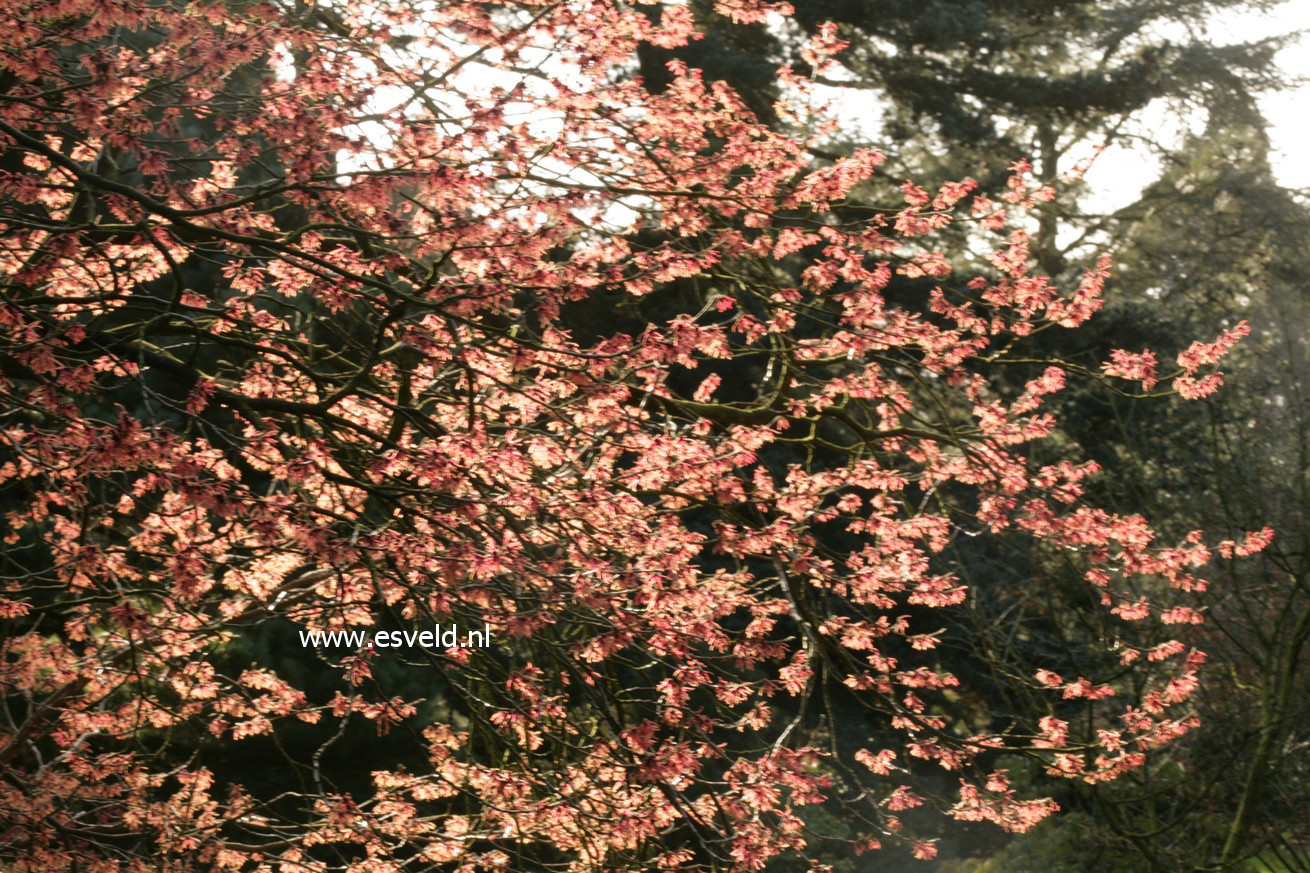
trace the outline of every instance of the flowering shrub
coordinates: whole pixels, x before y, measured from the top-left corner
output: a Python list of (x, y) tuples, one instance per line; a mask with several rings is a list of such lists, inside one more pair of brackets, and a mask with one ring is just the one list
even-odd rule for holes
[[(1026, 338), (1080, 326), (1097, 311), (1110, 264), (1101, 261), (1071, 290), (1032, 273), (1022, 215), (1055, 195), (1021, 161), (1001, 202), (983, 199), (966, 180), (929, 192), (907, 182), (902, 209), (854, 222), (839, 207), (883, 162), (873, 150), (817, 167), (805, 140), (760, 126), (730, 91), (674, 64), (672, 85), (656, 96), (619, 74), (642, 41), (676, 47), (696, 34), (682, 5), (659, 21), (611, 0), (316, 4), (5, 0), (1, 57), (0, 470), (6, 547), (0, 652), (0, 822), (5, 870), (758, 870), (778, 854), (810, 852), (806, 807), (845, 802), (860, 852), (900, 843), (921, 859), (936, 854), (926, 810), (1021, 831), (1056, 809), (1050, 799), (1022, 797), (990, 762), (1001, 749), (1039, 753), (1056, 776), (1110, 780), (1192, 725), (1185, 706), (1203, 656), (1163, 637), (1150, 650), (1111, 638), (1112, 651), (1150, 686), (1143, 705), (1125, 703), (1107, 676), (1020, 676), (1033, 693), (1095, 705), (1090, 737), (1053, 716), (981, 734), (941, 714), (960, 683), (943, 662), (931, 617), (970, 596), (942, 555), (961, 522), (1067, 549), (1081, 563), (1111, 630), (1126, 623), (1199, 621), (1181, 600), (1212, 553), (1201, 537), (1161, 544), (1144, 518), (1105, 513), (1081, 497), (1093, 464), (1032, 464), (1024, 450), (1056, 427), (1044, 405), (1075, 369), (1046, 359), (1017, 394), (1000, 375), (1025, 365)], [(390, 690), (370, 648), (325, 658), (339, 690), (313, 696), (268, 656), (235, 657), (232, 647), (273, 621), (315, 633), (440, 622), (490, 629), (494, 645), (432, 653), (444, 709)], [(361, 721), (420, 751), (426, 766), (377, 769), (367, 793), (334, 786), (324, 750)], [(1238, 331), (1185, 352), (1171, 377), (1148, 351), (1117, 351), (1104, 374), (1201, 396)], [(275, 796), (239, 783), (206, 756), (263, 738), (283, 743), (297, 774)], [(899, 738), (893, 749), (842, 748), (809, 714), (836, 687)], [(974, 221), (995, 245), (986, 275), (959, 275), (932, 236), (955, 221)], [(723, 0), (720, 11), (744, 22), (787, 12), (783, 4)], [(788, 71), (788, 123), (826, 130), (800, 108), (807, 81)], [(949, 771), (950, 795), (918, 777), (926, 763)], [(923, 282), (917, 303), (893, 303), (888, 288)], [(820, 62), (842, 45), (828, 30), (809, 52)], [(1268, 533), (1219, 548), (1249, 553)], [(630, 328), (629, 308), (655, 314)]]

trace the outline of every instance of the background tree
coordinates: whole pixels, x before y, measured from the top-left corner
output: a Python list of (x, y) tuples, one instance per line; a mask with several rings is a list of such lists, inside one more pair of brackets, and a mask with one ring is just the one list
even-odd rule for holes
[[(1225, 126), (1215, 121), (1203, 137), (1195, 138), (1152, 193), (1181, 204), (1192, 219), (1182, 228), (1162, 210), (1146, 218), (1123, 256), (1126, 282), (1153, 288), (1155, 294), (1131, 308), (1177, 313), (1165, 326), (1172, 329), (1205, 311), (1247, 316), (1254, 326), (1255, 340), (1232, 364), (1231, 378), (1244, 388), (1206, 402), (1206, 416), (1184, 417), (1169, 409), (1157, 421), (1181, 436), (1175, 452), (1146, 475), (1157, 511), (1185, 504), (1216, 530), (1260, 513), (1279, 529), (1280, 546), (1256, 563), (1224, 569), (1225, 582), (1200, 595), (1210, 620), (1197, 637), (1225, 673), (1197, 701), (1207, 727), (1191, 738), (1162, 778), (1147, 809), (1132, 801), (1107, 818), (1142, 843), (1141, 834), (1123, 823), (1151, 821), (1168, 838), (1148, 841), (1170, 867), (1230, 868), (1254, 854), (1289, 870), (1306, 869), (1307, 836), (1299, 810), (1310, 797), (1304, 769), (1297, 764), (1307, 727), (1305, 646), (1310, 633), (1304, 553), (1306, 423), (1301, 393), (1305, 378), (1305, 273), (1300, 259), (1310, 227), (1304, 205), (1275, 184), (1267, 162), (1268, 143), (1259, 127), (1249, 124)], [(1124, 425), (1112, 442), (1128, 463), (1138, 463), (1141, 427)], [(1127, 797), (1152, 796), (1138, 789)]]
[[(1252, 320), (1263, 350), (1229, 363), (1249, 390), (1226, 393), (1209, 416), (1165, 402), (1123, 402), (1097, 389), (1061, 395), (1059, 451), (1138, 474), (1099, 478), (1092, 487), (1103, 506), (1150, 507), (1153, 519), (1175, 519), (1179, 536), (1204, 517), (1209, 525), (1231, 525), (1236, 501), (1250, 520), (1263, 506), (1285, 508), (1289, 542), (1299, 542), (1301, 500), (1287, 488), (1287, 472), (1304, 467), (1286, 453), (1304, 440), (1288, 389), (1303, 354), (1298, 315), (1305, 289), (1296, 253), (1304, 248), (1304, 207), (1272, 180), (1256, 95), (1280, 84), (1273, 57), (1286, 38), (1218, 46), (1206, 26), (1212, 15), (1264, 9), (1263, 4), (1097, 2), (1049, 4), (814, 2), (799, 7), (792, 27), (779, 29), (704, 16), (705, 39), (671, 51), (648, 50), (640, 72), (659, 88), (659, 65), (672, 53), (766, 103), (778, 93), (766, 66), (738, 63), (732, 46), (749, 44), (805, 70), (802, 47), (832, 19), (847, 46), (836, 55), (842, 64), (815, 77), (846, 92), (856, 113), (817, 154), (835, 155), (866, 144), (869, 118), (880, 118), (877, 144), (896, 143), (884, 183), (860, 187), (846, 203), (851, 215), (884, 202), (897, 173), (933, 179), (975, 173), (987, 193), (1003, 189), (1007, 162), (1031, 155), (1040, 179), (1051, 180), (1095, 142), (1129, 144), (1161, 158), (1166, 176), (1111, 214), (1068, 189), (1040, 218), (1033, 248), (1043, 269), (1057, 277), (1082, 268), (1088, 241), (1098, 241), (1123, 263), (1110, 310), (1075, 338), (1057, 337), (1044, 351), (1096, 368), (1115, 345), (1181, 352), (1199, 322)], [(1269, 864), (1293, 868), (1306, 846), (1297, 820), (1277, 811), (1305, 807), (1306, 782), (1283, 755), (1295, 753), (1306, 723), (1305, 712), (1278, 702), (1281, 687), (1294, 702), (1302, 655), (1294, 617), (1301, 615), (1301, 574), (1285, 556), (1278, 572), (1236, 586), (1249, 593), (1239, 619), (1230, 594), (1202, 597), (1217, 628), (1222, 615), (1246, 629), (1232, 636), (1204, 631), (1204, 648), (1229, 667), (1231, 681), (1217, 682), (1201, 710), (1208, 727), (1178, 748), (1189, 753), (1117, 791), (1056, 792), (1066, 806), (1092, 814), (1070, 816), (1059, 838), (1036, 833), (998, 859), (1004, 870), (1027, 862), (1048, 870), (1053, 843), (1070, 843), (1069, 869), (1234, 869), (1272, 842), (1284, 860), (1264, 852)], [(984, 718), (1045, 703), (1008, 694), (1003, 684), (988, 685), (998, 662), (1018, 673), (1056, 653), (1080, 663), (1100, 647), (1103, 630), (1087, 611), (1079, 571), (1046, 550), (1032, 551), (974, 530), (951, 545), (977, 585), (961, 622), (987, 644), (981, 654), (953, 650), (951, 668), (978, 694)], [(1195, 131), (1185, 144), (1152, 134), (1143, 120), (1163, 107)], [(965, 834), (952, 851), (996, 851), (984, 835)], [(963, 233), (942, 246), (966, 259), (973, 240)], [(919, 299), (913, 284), (884, 292), (906, 306)], [(1266, 462), (1283, 474), (1260, 474)]]
[[(834, 151), (865, 145), (870, 133), (881, 143), (897, 143), (887, 174), (938, 182), (970, 175), (992, 196), (1004, 190), (1009, 164), (1026, 155), (1041, 181), (1051, 183), (1096, 145), (1130, 145), (1167, 156), (1177, 145), (1153, 133), (1144, 112), (1164, 108), (1185, 121), (1217, 114), (1231, 123), (1253, 120), (1257, 94), (1284, 84), (1274, 58), (1290, 37), (1219, 44), (1206, 28), (1219, 15), (1248, 13), (1278, 4), (1245, 0), (1179, 0), (1156, 4), (1131, 0), (1076, 0), (1058, 3), (949, 0), (907, 4), (862, 0), (818, 0), (798, 5), (794, 16), (780, 29), (719, 14), (694, 0), (703, 37), (677, 49), (647, 48), (639, 72), (657, 90), (668, 76), (662, 65), (675, 56), (736, 88), (762, 119), (775, 120), (771, 106), (779, 93), (776, 63), (809, 69), (803, 46), (833, 24), (832, 36), (844, 41), (839, 64), (815, 77), (849, 95)], [(1035, 245), (1044, 270), (1054, 274), (1072, 268), (1089, 236), (1099, 244), (1124, 236), (1119, 219), (1133, 220), (1148, 204), (1131, 205), (1116, 217), (1082, 206), (1071, 191), (1043, 214)]]

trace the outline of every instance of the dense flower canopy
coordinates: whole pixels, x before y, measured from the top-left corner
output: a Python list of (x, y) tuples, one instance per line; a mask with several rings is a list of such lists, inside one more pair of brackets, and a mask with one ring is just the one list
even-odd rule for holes
[[(1053, 810), (1051, 800), (1020, 797), (995, 761), (1000, 751), (1035, 754), (1053, 776), (1110, 780), (1192, 725), (1185, 703), (1204, 656), (1171, 639), (1168, 626), (1201, 620), (1182, 600), (1213, 551), (1201, 535), (1162, 544), (1143, 518), (1102, 512), (1081, 497), (1095, 464), (1041, 463), (1030, 450), (1056, 428), (1043, 402), (1073, 377), (1127, 380), (1201, 397), (1219, 386), (1215, 366), (1243, 329), (1188, 349), (1168, 374), (1149, 350), (1119, 350), (1100, 374), (1028, 354), (1035, 334), (1076, 329), (1096, 312), (1111, 265), (1101, 260), (1071, 289), (1032, 273), (1024, 215), (1057, 195), (1020, 160), (1003, 200), (984, 198), (967, 179), (930, 192), (905, 182), (901, 204), (856, 215), (840, 206), (883, 162), (873, 150), (817, 163), (810, 149), (831, 127), (802, 73), (786, 71), (788, 137), (758, 123), (729, 89), (674, 63), (670, 86), (654, 94), (626, 72), (640, 42), (674, 47), (696, 36), (687, 6), (668, 3), (661, 16), (612, 0), (318, 4), (4, 0), (0, 49), (0, 489), (5, 533), (0, 654), (0, 856), (5, 870), (750, 870), (813, 847), (806, 810), (842, 803), (857, 851), (897, 844), (931, 858), (933, 826), (913, 808), (1022, 831)], [(982, 731), (950, 713), (962, 690), (941, 654), (943, 614), (970, 595), (943, 555), (953, 538), (978, 531), (1029, 538), (1070, 553), (1105, 619), (1106, 662), (1084, 676), (1046, 669), (1010, 680), (1051, 700), (1048, 716)], [(491, 646), (393, 654), (366, 647), (316, 653), (333, 690), (293, 669), (298, 631), (429, 627), (435, 622), (491, 629)], [(367, 722), (397, 761), (348, 790), (327, 771), (332, 743)], [(885, 748), (843, 748), (814, 716), (837, 690), (897, 738)], [(272, 740), (293, 759), (277, 792), (233, 779), (219, 750)], [(983, 257), (953, 266), (932, 240), (966, 221)], [(719, 0), (720, 12), (745, 21), (786, 14), (785, 4)], [(825, 29), (807, 56), (817, 70), (842, 43)], [(1060, 701), (1085, 701), (1088, 727), (1057, 717)], [(1246, 554), (1269, 541), (1265, 531), (1217, 549)]]

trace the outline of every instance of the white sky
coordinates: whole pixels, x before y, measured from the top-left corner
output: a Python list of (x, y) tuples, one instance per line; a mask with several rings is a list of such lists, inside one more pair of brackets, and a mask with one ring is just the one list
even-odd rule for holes
[[(1289, 188), (1310, 189), (1310, 36), (1303, 36), (1300, 41), (1282, 50), (1278, 64), (1287, 77), (1307, 80), (1298, 87), (1264, 97), (1261, 106), (1269, 125), (1274, 148), (1273, 163), (1278, 180)], [(1126, 144), (1109, 149), (1102, 154), (1086, 178), (1092, 192), (1089, 206), (1110, 210), (1133, 202), (1144, 186), (1159, 176), (1161, 166), (1146, 149)], [(1310, 29), (1310, 0), (1287, 0), (1268, 15), (1254, 12), (1218, 17), (1210, 25), (1210, 37), (1217, 42), (1238, 42), (1291, 33), (1303, 28)], [(879, 143), (879, 112), (868, 91), (819, 88), (821, 99), (832, 100), (843, 125), (855, 124), (874, 146)], [(1180, 140), (1186, 122), (1161, 107), (1151, 107), (1138, 118), (1135, 132), (1173, 146)], [(489, 86), (495, 77), (484, 67), (469, 68), (464, 78), (481, 80), (480, 86)], [(369, 131), (384, 141), (383, 131)], [(1071, 162), (1082, 155), (1071, 155)]]
[[(1298, 87), (1264, 97), (1261, 102), (1262, 111), (1269, 122), (1271, 139), (1276, 152), (1272, 157), (1274, 172), (1282, 185), (1292, 188), (1310, 188), (1310, 80)], [(1160, 171), (1160, 164), (1142, 150), (1124, 147), (1106, 150), (1086, 178), (1095, 193), (1093, 198), (1111, 208), (1129, 203)], [(1286, 34), (1310, 27), (1310, 0), (1288, 0), (1271, 14), (1249, 13), (1216, 18), (1211, 30), (1212, 37), (1219, 42), (1239, 42)], [(1288, 77), (1310, 79), (1310, 35), (1282, 50), (1278, 66)], [(1167, 141), (1182, 134), (1182, 122), (1161, 110), (1146, 112), (1140, 122), (1142, 131)]]
[[(1310, 80), (1295, 89), (1265, 98), (1261, 106), (1272, 127), (1271, 134), (1279, 153), (1275, 162), (1275, 170), (1281, 183), (1287, 187), (1300, 188), (1310, 187)], [(1232, 23), (1234, 37), (1253, 37), (1289, 33), (1303, 28), (1310, 29), (1310, 0), (1290, 0), (1270, 16), (1245, 16), (1246, 20)], [(1280, 66), (1288, 75), (1310, 79), (1310, 37), (1304, 35), (1300, 41), (1284, 50), (1280, 57)]]

